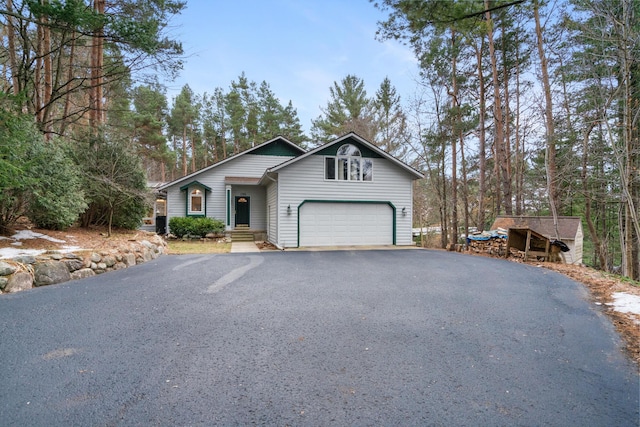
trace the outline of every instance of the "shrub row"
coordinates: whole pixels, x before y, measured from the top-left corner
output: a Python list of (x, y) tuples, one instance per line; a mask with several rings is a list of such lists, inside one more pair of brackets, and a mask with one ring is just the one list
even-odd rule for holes
[(221, 221), (216, 219), (204, 217), (172, 217), (169, 222), (169, 226), (171, 233), (179, 238), (186, 237), (204, 237), (210, 233), (218, 233), (224, 231), (224, 223)]

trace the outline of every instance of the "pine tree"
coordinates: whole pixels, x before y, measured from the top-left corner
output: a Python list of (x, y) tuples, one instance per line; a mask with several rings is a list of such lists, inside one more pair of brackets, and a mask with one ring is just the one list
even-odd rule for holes
[(375, 142), (379, 147), (391, 154), (399, 158), (403, 158), (407, 152), (407, 142), (409, 138), (406, 116), (403, 111), (400, 98), (388, 77), (386, 77), (381, 84), (377, 92), (374, 100), (375, 116), (375, 121), (379, 129)]
[(326, 107), (322, 109), (323, 115), (312, 121), (312, 134), (316, 143), (327, 142), (351, 131), (370, 141), (374, 141), (377, 130), (375, 126), (372, 109), (372, 102), (367, 96), (363, 80), (353, 75), (347, 75), (340, 83), (336, 82), (330, 88), (330, 100)]

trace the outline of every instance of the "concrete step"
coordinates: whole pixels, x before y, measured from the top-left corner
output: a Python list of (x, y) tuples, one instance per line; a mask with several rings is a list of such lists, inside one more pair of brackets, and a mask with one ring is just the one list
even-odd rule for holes
[(255, 241), (255, 238), (253, 233), (245, 232), (235, 232), (235, 231), (231, 233), (231, 237), (232, 241), (239, 242), (251, 242)]

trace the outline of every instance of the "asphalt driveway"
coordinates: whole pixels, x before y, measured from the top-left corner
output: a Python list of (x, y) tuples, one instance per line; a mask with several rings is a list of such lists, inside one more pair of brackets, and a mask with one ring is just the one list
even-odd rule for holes
[(621, 353), (619, 340), (609, 320), (590, 301), (582, 286), (554, 272), (516, 263), (435, 251), (384, 251), (288, 252), (194, 256), (166, 256), (139, 266), (91, 278), (0, 297), (0, 424), (5, 426), (220, 425), (476, 425), (638, 426), (639, 388), (638, 369)]

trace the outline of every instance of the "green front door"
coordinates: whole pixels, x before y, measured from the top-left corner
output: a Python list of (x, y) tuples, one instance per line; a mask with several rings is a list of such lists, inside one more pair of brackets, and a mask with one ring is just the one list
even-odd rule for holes
[(235, 196), (235, 226), (250, 226), (250, 198), (247, 196)]

